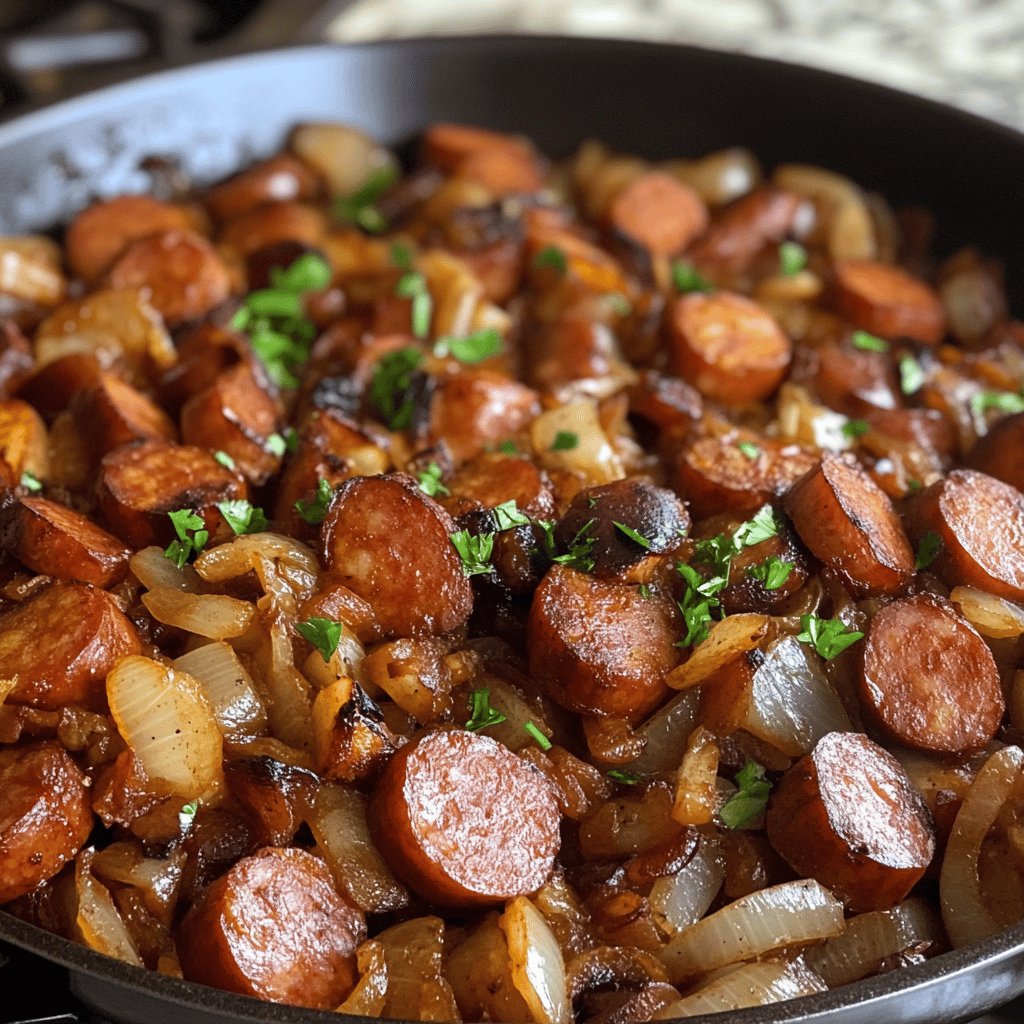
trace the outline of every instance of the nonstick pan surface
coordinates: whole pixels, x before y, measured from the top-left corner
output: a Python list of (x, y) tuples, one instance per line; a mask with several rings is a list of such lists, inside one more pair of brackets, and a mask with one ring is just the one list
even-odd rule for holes
[[(390, 144), (404, 144), (432, 119), (457, 120), (528, 134), (551, 155), (566, 155), (586, 136), (653, 158), (692, 155), (735, 144), (752, 148), (765, 163), (807, 162), (835, 168), (895, 202), (925, 205), (938, 215), (940, 251), (971, 241), (1005, 262), (1012, 305), (1019, 315), (1024, 304), (1024, 136), (964, 113), (871, 84), (769, 60), (675, 45), (534, 37), (399, 41), (348, 47), (312, 46), (249, 55), (154, 75), (40, 110), (0, 126), (0, 234), (51, 229), (95, 197), (148, 187), (139, 162), (150, 155), (172, 157), (199, 182), (213, 180), (279, 148), (293, 123), (326, 118), (357, 124)], [(977, 1016), (1024, 991), (1024, 923), (970, 948), (817, 996), (758, 1009), (691, 1019), (712, 1024), (955, 1024)], [(0, 912), (0, 938), (70, 968), (74, 993), (108, 1019), (134, 1024), (338, 1023), (341, 1017), (256, 1001), (140, 970), (53, 936)]]

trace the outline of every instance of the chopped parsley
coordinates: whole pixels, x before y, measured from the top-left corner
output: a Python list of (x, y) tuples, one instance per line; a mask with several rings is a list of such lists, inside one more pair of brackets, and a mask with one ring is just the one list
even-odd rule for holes
[(372, 172), (365, 183), (353, 193), (336, 199), (333, 205), (333, 211), (337, 221), (356, 225), (368, 233), (379, 234), (387, 229), (387, 221), (377, 206), (379, 199), (398, 179), (399, 171), (391, 165), (378, 168)]
[(942, 542), (940, 537), (932, 531), (927, 531), (922, 537), (916, 552), (915, 565), (915, 570), (921, 570), (930, 566), (939, 554), (942, 547)]
[(221, 450), (219, 450), (214, 453), (214, 459), (221, 465), (231, 471), (236, 470), (236, 465), (234, 459), (227, 453)]
[(744, 441), (738, 443), (737, 447), (742, 454), (749, 460), (754, 461), (759, 457), (761, 450), (759, 446), (751, 442)]
[(490, 558), (493, 552), (494, 534), (486, 533), (475, 535), (464, 529), (450, 534), (450, 539), (462, 561), (462, 568), (465, 576), (469, 577), (480, 574), (487, 574), (491, 572)]
[(429, 335), (433, 303), (424, 275), (416, 271), (406, 271), (397, 282), (395, 290), (396, 296), (411, 299), (411, 330), (414, 336), (422, 339)]
[(641, 583), (638, 587), (638, 591), (642, 597), (646, 599), (650, 599), (652, 595), (649, 585), (645, 583)]
[(714, 290), (714, 285), (700, 274), (692, 264), (678, 259), (672, 261), (671, 268), (672, 282), (678, 293), (710, 292)]
[(414, 402), (411, 393), (414, 375), (422, 365), (424, 357), (419, 349), (407, 347), (389, 353), (379, 360), (375, 369), (370, 388), (371, 403), (389, 429), (397, 431), (408, 428), (412, 420)]
[(389, 249), (389, 259), (392, 265), (397, 268), (403, 270), (408, 271), (413, 269), (413, 257), (411, 249), (405, 244), (398, 242), (393, 242)]
[(846, 437), (850, 439), (856, 439), (861, 437), (869, 431), (870, 427), (866, 420), (858, 419), (852, 419), (846, 421), (841, 428), (841, 433)]
[(636, 530), (628, 525), (618, 521), (613, 521), (613, 526), (627, 537), (645, 549), (650, 550), (652, 546), (651, 541)]
[(191, 556), (199, 554), (209, 539), (209, 532), (206, 528), (203, 518), (191, 509), (181, 509), (168, 514), (176, 532), (176, 539), (164, 550), (164, 555), (181, 570)]
[(762, 583), (765, 590), (776, 590), (783, 586), (789, 577), (794, 567), (793, 563), (787, 561), (775, 555), (771, 555), (763, 562), (748, 569), (748, 576)]
[(31, 471), (24, 471), (20, 478), (20, 486), (32, 493), (39, 493), (43, 488), (43, 484)]
[(758, 818), (766, 808), (771, 790), (771, 783), (766, 779), (764, 767), (751, 759), (740, 769), (735, 778), (738, 789), (722, 806), (719, 812), (719, 816), (723, 824), (730, 829), (742, 829)]
[(572, 431), (558, 430), (549, 450), (553, 452), (572, 450), (578, 447), (580, 438), (578, 434)]
[(330, 483), (325, 478), (318, 478), (317, 487), (314, 497), (310, 500), (298, 499), (294, 506), (305, 523), (312, 525), (316, 525), (322, 522), (326, 517), (334, 492)]
[(687, 585), (683, 596), (677, 603), (683, 616), (687, 631), (686, 636), (675, 645), (683, 647), (698, 645), (707, 639), (713, 619), (712, 610), (720, 607), (720, 601), (717, 596), (728, 584), (728, 575), (717, 574), (706, 578), (694, 568), (684, 563), (678, 563), (676, 569)]
[(752, 519), (742, 524), (733, 535), (735, 542), (743, 547), (753, 546), (778, 534), (780, 525), (771, 506), (766, 504), (759, 509)]
[(519, 526), (530, 525), (531, 519), (518, 509), (516, 501), (512, 499), (493, 508), (492, 514), (497, 524), (497, 532), (503, 532)]
[(1011, 414), (1024, 412), (1024, 393), (1020, 393), (986, 390), (974, 395), (971, 401), (971, 407), (976, 413), (981, 414), (988, 410), (993, 410), (1004, 413)]
[(538, 251), (533, 261), (533, 266), (537, 268), (551, 268), (561, 275), (566, 274), (568, 267), (567, 258), (563, 250), (552, 244)]
[(608, 778), (617, 783), (629, 786), (635, 785), (639, 782), (641, 777), (634, 773), (621, 769), (611, 769), (606, 773)]
[(442, 482), (442, 471), (437, 462), (433, 461), (428, 464), (426, 468), (418, 473), (418, 481), (420, 489), (429, 496), (433, 497), (450, 495), (450, 491)]
[(550, 741), (544, 733), (530, 720), (524, 726), (524, 730), (539, 747), (543, 752), (551, 749), (552, 745)]
[(179, 826), (182, 831), (186, 831), (191, 827), (198, 810), (198, 802), (194, 800), (183, 805), (179, 812)]
[(339, 645), (343, 629), (342, 623), (319, 617), (313, 617), (307, 620), (295, 623), (295, 631), (314, 647), (319, 652), (325, 663), (329, 663)]
[(863, 330), (858, 330), (853, 332), (851, 338), (851, 342), (854, 348), (863, 351), (888, 352), (890, 348), (889, 343), (883, 339)]
[(924, 372), (919, 362), (912, 355), (903, 355), (898, 362), (901, 392), (905, 395), (911, 395), (920, 390), (924, 382)]
[(272, 433), (267, 439), (266, 448), (271, 454), (279, 458), (284, 456), (287, 450), (287, 443), (283, 435), (277, 433)]
[(788, 277), (793, 276), (804, 270), (808, 262), (808, 255), (806, 250), (800, 243), (793, 241), (783, 241), (779, 247), (779, 265), (781, 274)]
[(470, 696), (470, 717), (466, 722), (464, 728), (470, 731), (476, 731), (490, 726), (497, 725), (507, 720), (507, 716), (490, 705), (490, 688), (482, 688), (471, 691)]
[(465, 337), (445, 337), (438, 339), (434, 346), (434, 355), (440, 358), (450, 355), (462, 363), (472, 365), (483, 361), (500, 353), (503, 347), (502, 335), (495, 328), (486, 328)]
[(510, 456), (517, 456), (520, 454), (514, 441), (510, 440), (506, 440), (497, 446), (496, 450), (501, 453)]
[[(566, 553), (553, 557), (552, 561), (583, 572), (590, 572), (594, 567), (594, 560), (592, 556), (592, 551), (596, 538), (589, 534), (596, 521), (592, 519), (583, 525), (573, 538)], [(549, 523), (543, 521), (539, 523), (547, 534), (550, 547), (553, 549), (553, 533)]]
[(263, 510), (252, 505), (246, 499), (218, 502), (216, 506), (224, 519), (236, 535), (251, 534), (266, 531), (268, 524), (267, 519)]
[(804, 614), (801, 618), (802, 632), (797, 635), (797, 640), (813, 646), (819, 655), (827, 660), (832, 660), (863, 637), (865, 633), (849, 628), (840, 619), (825, 619), (812, 614)]

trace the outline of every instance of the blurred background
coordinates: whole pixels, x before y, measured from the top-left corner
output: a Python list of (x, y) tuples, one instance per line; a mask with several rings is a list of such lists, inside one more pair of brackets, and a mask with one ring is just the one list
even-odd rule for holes
[(176, 64), (243, 50), (319, 39), (350, 41), (429, 34), (528, 32), (684, 41), (715, 48), (751, 52), (836, 70), (939, 99), (1024, 129), (1024, 0), (347, 0), (81, 0), (0, 0), (0, 118), (29, 103), (52, 100), (169, 63)]

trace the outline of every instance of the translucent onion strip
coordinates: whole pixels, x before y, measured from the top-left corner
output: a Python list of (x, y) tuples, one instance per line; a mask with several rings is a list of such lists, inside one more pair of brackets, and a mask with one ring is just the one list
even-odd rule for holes
[(953, 589), (950, 595), (950, 600), (959, 606), (961, 612), (983, 636), (996, 639), (1017, 637), (1024, 634), (1024, 608), (1020, 605), (972, 587), (962, 586)]
[(714, 840), (702, 835), (698, 847), (690, 861), (675, 875), (658, 878), (653, 884), (648, 898), (655, 921), (664, 932), (671, 936), (693, 925), (703, 917), (717, 895), (724, 879), (724, 863)]
[(388, 984), (388, 971), (383, 946), (376, 941), (370, 940), (361, 945), (357, 951), (357, 966), (359, 973), (359, 978), (354, 989), (347, 998), (337, 1009), (338, 1013), (379, 1018), (384, 1008)]
[(89, 947), (107, 955), (140, 967), (144, 966), (125, 924), (108, 890), (92, 876), (91, 868), (92, 850), (86, 850), (78, 857), (75, 867), (75, 888), (77, 900), (76, 926), (83, 942)]
[(166, 557), (162, 548), (154, 545), (140, 550), (133, 555), (129, 563), (132, 572), (147, 590), (162, 588), (168, 588), (193, 593), (199, 590), (201, 580), (192, 565), (186, 564), (180, 569)]
[(639, 774), (650, 774), (673, 771), (678, 767), (689, 736), (694, 727), (700, 703), (700, 692), (696, 690), (687, 690), (670, 700), (644, 723), (635, 730), (636, 735), (644, 740), (644, 749), (640, 756), (628, 765), (628, 769)]
[(568, 1024), (572, 1017), (564, 962), (559, 944), (543, 916), (526, 897), (517, 897), (509, 903), (500, 923), (507, 937), (513, 984), (525, 1001), (535, 1024)]
[(843, 904), (815, 880), (806, 879), (781, 884), (757, 891), (726, 906), (676, 935), (659, 954), (674, 982), (787, 946), (796, 946), (837, 935), (844, 930)]
[(978, 868), (982, 843), (1024, 772), (1024, 751), (1014, 745), (1001, 749), (989, 757), (973, 782), (956, 817), (943, 860), (940, 877), (940, 897), (944, 924), (952, 944), (957, 947), (979, 940), (1000, 930), (1002, 925), (986, 906), (982, 894)]
[(696, 647), (688, 660), (671, 671), (666, 678), (667, 685), (677, 689), (685, 689), (700, 684), (741, 655), (754, 648), (765, 637), (770, 621), (768, 616), (750, 613), (730, 615), (713, 625), (706, 640)]
[(221, 640), (240, 636), (248, 629), (254, 618), (255, 610), (249, 602), (223, 595), (201, 595), (184, 593), (180, 590), (166, 587), (159, 587), (143, 594), (141, 600), (148, 611), (158, 622), (211, 639)]
[(192, 676), (203, 688), (213, 707), (217, 722), (225, 736), (240, 738), (265, 734), (267, 727), (267, 711), (251, 677), (232, 648), (224, 642), (215, 642), (199, 647), (173, 661), (174, 667)]

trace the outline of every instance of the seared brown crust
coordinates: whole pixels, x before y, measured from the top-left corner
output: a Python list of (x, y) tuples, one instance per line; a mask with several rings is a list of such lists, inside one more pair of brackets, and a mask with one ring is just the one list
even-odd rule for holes
[(222, 239), (225, 245), (235, 250), (244, 257), (275, 244), (288, 241), (297, 242), (307, 246), (317, 246), (322, 239), (326, 225), (325, 217), (320, 211), (311, 206), (293, 202), (274, 202), (256, 208), (234, 218), (225, 226)]
[(940, 297), (928, 286), (899, 267), (868, 261), (852, 261), (837, 264), (834, 271), (835, 279), (836, 303), (839, 312), (858, 327), (884, 338), (908, 338), (929, 345), (937, 345), (945, 335), (945, 317)]

